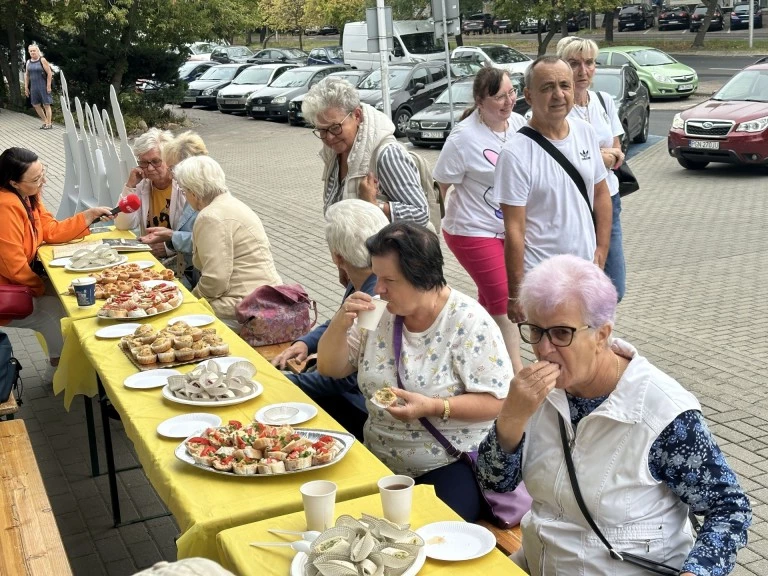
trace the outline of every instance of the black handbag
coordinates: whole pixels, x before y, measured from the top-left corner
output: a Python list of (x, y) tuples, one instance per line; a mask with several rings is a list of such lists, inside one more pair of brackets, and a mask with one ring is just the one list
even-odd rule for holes
[[(614, 169), (612, 170), (619, 182), (619, 193), (621, 197), (623, 197), (639, 190), (639, 184), (630, 167), (624, 161), (618, 169)], [(607, 109), (602, 94), (598, 91), (596, 94), (605, 112), (607, 113)]]
[(583, 499), (577, 480), (564, 421), (562, 415), (558, 413), (558, 417), (560, 432), (568, 473), (575, 499), (583, 515), (590, 527), (608, 550), (611, 558), (643, 568), (651, 573), (667, 576), (676, 576), (680, 574), (680, 569), (640, 556), (631, 553), (616, 551), (599, 529), (590, 514)]

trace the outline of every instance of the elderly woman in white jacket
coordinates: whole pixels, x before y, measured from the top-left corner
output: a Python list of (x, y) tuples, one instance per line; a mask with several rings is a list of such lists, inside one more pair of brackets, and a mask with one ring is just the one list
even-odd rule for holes
[(219, 318), (233, 328), (239, 328), (235, 315), (235, 309), (240, 300), (262, 285), (280, 285), (282, 281), (276, 270), (270, 249), (270, 244), (260, 219), (248, 206), (229, 193), (222, 168), (216, 161), (206, 156), (193, 156), (182, 161), (174, 169), (175, 178), (181, 192), (185, 194), (189, 203), (198, 213), (192, 233), (194, 249), (193, 264), (200, 272), (200, 279), (193, 291), (193, 295), (206, 298)]

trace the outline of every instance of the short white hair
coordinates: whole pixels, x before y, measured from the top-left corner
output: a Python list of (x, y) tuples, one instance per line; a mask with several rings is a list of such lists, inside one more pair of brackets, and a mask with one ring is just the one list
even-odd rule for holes
[(346, 199), (331, 205), (327, 210), (325, 216), (326, 220), (325, 235), (331, 254), (341, 256), (350, 266), (360, 269), (370, 268), (370, 257), (365, 241), (390, 223), (382, 210), (372, 203), (357, 199)]
[(593, 58), (597, 58), (599, 51), (598, 45), (592, 39), (586, 39), (574, 36), (568, 36), (561, 39), (557, 44), (556, 52), (559, 57), (566, 61), (578, 55), (586, 59)]
[(350, 113), (361, 105), (358, 90), (343, 78), (330, 76), (323, 79), (309, 90), (302, 103), (302, 111), (304, 118), (314, 125), (318, 116), (330, 109), (340, 109), (346, 114)]
[(135, 140), (133, 147), (135, 156), (138, 157), (155, 149), (162, 154), (163, 147), (173, 139), (172, 132), (165, 130), (161, 130), (157, 128), (151, 128)]
[(203, 205), (207, 206), (219, 195), (228, 193), (223, 169), (215, 160), (205, 155), (189, 157), (174, 167), (174, 177), (179, 187), (188, 194), (193, 194)]

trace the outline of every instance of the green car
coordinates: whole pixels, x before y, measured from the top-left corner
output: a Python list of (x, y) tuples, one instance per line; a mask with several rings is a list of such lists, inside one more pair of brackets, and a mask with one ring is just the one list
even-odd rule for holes
[(627, 64), (635, 68), (641, 81), (646, 87), (651, 98), (686, 98), (697, 91), (699, 83), (698, 76), (695, 70), (679, 62), (664, 52), (655, 48), (639, 46), (625, 46), (619, 47), (601, 48), (597, 59), (598, 65), (621, 66)]

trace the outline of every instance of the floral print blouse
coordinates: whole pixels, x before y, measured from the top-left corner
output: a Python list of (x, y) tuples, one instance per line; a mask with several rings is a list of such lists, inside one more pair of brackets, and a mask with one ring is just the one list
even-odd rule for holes
[[(513, 372), (503, 339), (497, 325), (484, 309), (473, 299), (453, 289), (446, 304), (432, 325), (425, 332), (413, 333), (403, 326), (400, 365), (400, 375), (404, 389), (431, 397), (448, 398), (468, 393), (488, 393), (497, 398), (506, 398)], [(375, 332), (359, 328), (356, 321), (347, 337), (350, 353), (350, 363), (357, 367), (358, 385), (365, 399), (369, 415), (364, 428), (365, 444), (384, 464), (396, 473), (416, 477), (455, 461), (418, 420), (405, 422), (395, 419), (387, 411), (370, 402), (374, 392), (385, 387), (397, 388), (393, 342), (394, 316), (386, 310)], [(463, 451), (476, 450), (494, 421), (467, 422), (451, 418), (445, 423), (440, 418), (429, 418), (430, 422), (457, 448)]]
[[(692, 409), (682, 413), (665, 428), (653, 444), (649, 453), (649, 470), (657, 481), (663, 482), (698, 515), (706, 515), (694, 545), (681, 569), (681, 573), (689, 572), (699, 576), (724, 576), (732, 571), (736, 562), (737, 550), (747, 544), (747, 530), (751, 522), (751, 508), (747, 497), (707, 426), (701, 413)], [(481, 483), (488, 488), (502, 492), (513, 490), (521, 480), (521, 459), (525, 436), (514, 452), (505, 454), (497, 440), (495, 424), (480, 447), (478, 459), (478, 475)], [(606, 400), (608, 396), (589, 399), (580, 398), (567, 394), (574, 431), (579, 422)]]

